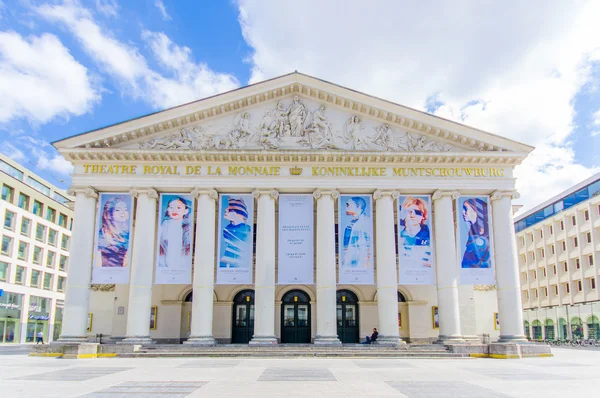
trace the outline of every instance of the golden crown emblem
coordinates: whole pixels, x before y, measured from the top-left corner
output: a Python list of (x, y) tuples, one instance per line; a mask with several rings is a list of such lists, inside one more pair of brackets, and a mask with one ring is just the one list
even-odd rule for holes
[(302, 171), (303, 169), (299, 167), (292, 167), (288, 170), (290, 170), (290, 174), (295, 176), (303, 174), (302, 173)]

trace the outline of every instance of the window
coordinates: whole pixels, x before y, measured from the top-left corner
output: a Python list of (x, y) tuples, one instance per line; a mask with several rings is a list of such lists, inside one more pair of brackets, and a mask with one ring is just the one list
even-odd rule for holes
[(542, 247), (541, 252), (541, 257), (544, 258), (545, 256), (545, 251)]
[(54, 223), (56, 220), (56, 210), (49, 207), (47, 209), (46, 216), (46, 220)]
[(534, 241), (534, 235), (532, 232), (530, 235), (530, 242), (533, 243)]
[(565, 286), (565, 292), (566, 294), (570, 294), (570, 287), (568, 282), (564, 284)]
[(56, 230), (50, 229), (49, 228), (48, 237), (48, 244), (50, 244), (52, 246), (56, 247), (57, 243), (58, 232)]
[(55, 252), (49, 250), (47, 254), (46, 265), (48, 267), (53, 268), (54, 266), (55, 256)]
[(61, 276), (58, 276), (57, 285), (57, 291), (62, 292), (64, 291), (65, 285), (65, 278)]
[(534, 290), (535, 298), (539, 298), (538, 290), (536, 289), (532, 289)]
[(548, 297), (548, 292), (547, 287), (542, 288), (544, 289), (544, 296), (547, 297)]
[(564, 272), (568, 272), (568, 267), (567, 262), (562, 263), (564, 264)]
[(60, 255), (59, 262), (59, 270), (61, 271), (65, 271), (66, 269), (67, 257), (63, 255)]
[(24, 217), (21, 220), (21, 234), (27, 236), (31, 235), (30, 234), (30, 230), (31, 220), (28, 219)]
[(38, 216), (41, 217), (43, 213), (43, 204), (40, 202), (36, 200), (34, 200), (33, 209), (33, 213)]
[(549, 226), (549, 232), (551, 236), (553, 233), (553, 226), (551, 226), (553, 225)]
[(560, 221), (560, 229), (561, 231), (564, 230), (564, 221)]
[(26, 195), (22, 193), (19, 194), (18, 207), (27, 211), (29, 210), (29, 196)]
[(47, 290), (51, 290), (52, 286), (52, 274), (46, 273), (44, 274), (43, 285), (43, 289)]
[(592, 233), (588, 232), (586, 234), (586, 239), (587, 243), (591, 243), (591, 234)]
[(529, 297), (529, 291), (525, 291), (525, 295), (528, 300)]
[(14, 198), (14, 190), (12, 187), (5, 185), (3, 185), (2, 188), (2, 197), (1, 195), (2, 200), (6, 201), (7, 202), (12, 203)]
[(32, 269), (31, 271), (31, 275), (30, 286), (35, 287), (39, 287), (39, 276), (40, 272)]
[(523, 272), (524, 281), (527, 282), (528, 278), (528, 276), (527, 272)]
[(43, 250), (41, 247), (35, 246), (34, 245), (33, 262), (35, 264), (39, 264), (41, 263), (41, 259), (43, 255)]
[(580, 261), (578, 257), (575, 261), (576, 269), (580, 269)]
[(69, 236), (68, 236), (64, 234), (62, 236), (61, 244), (61, 248), (64, 250), (68, 250), (69, 248)]
[(46, 233), (46, 226), (43, 225), (38, 223), (36, 227), (36, 233), (35, 237), (37, 241), (38, 240), (43, 242), (45, 241)]
[(546, 277), (547, 275), (547, 273), (546, 268), (543, 268), (543, 276)]
[[(596, 287), (596, 285), (595, 278), (590, 278), (590, 287), (593, 291)], [(0, 271), (1, 273), (1, 269)]]
[(0, 262), (0, 281), (6, 282), (8, 277), (8, 263), (4, 262)]
[(562, 250), (563, 252), (566, 251), (566, 242), (564, 241), (561, 242), (562, 246)]
[(28, 243), (24, 242), (19, 242), (18, 249), (18, 259), (23, 260), (27, 260), (28, 248)]
[(69, 199), (60, 194), (56, 192), (54, 192), (52, 196), (53, 199), (58, 202), (64, 205), (66, 205), (67, 202), (69, 202)]
[(588, 258), (588, 262), (589, 266), (593, 266), (594, 264), (594, 260), (593, 255), (589, 255)]
[(577, 237), (574, 237), (573, 239), (574, 247), (578, 247), (578, 241)]
[(540, 237), (542, 240), (543, 238), (543, 230), (541, 230), (539, 231)]
[(580, 281), (577, 281), (577, 286), (578, 292), (581, 292), (582, 290), (582, 281), (578, 280)]
[(537, 277), (537, 273), (536, 270), (534, 270), (533, 269), (532, 274), (534, 281)]
[(585, 221), (589, 221), (590, 215), (589, 217), (589, 212), (590, 211), (586, 210), (584, 212), (584, 217)]
[(58, 220), (58, 224), (62, 227), (66, 229), (67, 227), (67, 222), (68, 216), (65, 215), (61, 213), (60, 212)]
[(556, 275), (557, 273), (557, 268), (555, 264), (553, 267), (553, 274)]
[(571, 218), (571, 220), (572, 226), (576, 226), (576, 217), (574, 214)]
[(50, 188), (31, 177), (27, 177), (26, 184), (47, 196), (51, 196), (51, 190)]
[(555, 296), (558, 296), (559, 294), (558, 285), (554, 285), (554, 292)]
[(16, 219), (16, 214), (8, 210), (5, 211), (4, 228), (11, 230), (14, 230), (14, 226)]
[(10, 256), (12, 251), (12, 238), (7, 236), (3, 236), (2, 240), (1, 253)]
[(555, 253), (555, 249), (554, 245), (551, 245), (551, 252), (554, 256)]
[(532, 252), (530, 253), (531, 261), (535, 261), (535, 252)]
[(17, 266), (15, 280), (15, 284), (21, 284), (21, 286), (24, 282), (25, 276), (25, 268), (21, 266)]
[(521, 237), (521, 245), (524, 246), (525, 246), (525, 237)]

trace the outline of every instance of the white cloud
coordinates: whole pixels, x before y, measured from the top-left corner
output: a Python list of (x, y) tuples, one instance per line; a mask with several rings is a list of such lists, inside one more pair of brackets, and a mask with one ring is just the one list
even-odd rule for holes
[(105, 15), (110, 17), (114, 17), (117, 16), (117, 11), (118, 13), (119, 6), (116, 0), (96, 0), (96, 9), (101, 13)]
[(163, 20), (168, 21), (172, 19), (170, 15), (168, 13), (164, 4), (162, 0), (155, 0), (155, 5), (159, 10), (163, 19)]
[(214, 72), (205, 64), (196, 64), (191, 57), (191, 52), (188, 48), (176, 46), (164, 33), (143, 32), (142, 38), (147, 41), (158, 62), (172, 77), (168, 77), (150, 68), (145, 58), (135, 46), (122, 42), (102, 28), (93, 18), (89, 10), (80, 6), (76, 1), (57, 5), (43, 5), (36, 9), (39, 15), (47, 19), (61, 24), (72, 32), (88, 54), (100, 64), (100, 68), (117, 80), (125, 94), (146, 101), (156, 108), (169, 107), (238, 87), (240, 83), (231, 75)]
[[(290, 13), (286, 2), (274, 1), (238, 0), (239, 20), (245, 40), (254, 49), (249, 59), (252, 69), (251, 83), (296, 70), (371, 94), (423, 110), (433, 102), (437, 102), (436, 114), (539, 147), (517, 171), (519, 188), (523, 189), (522, 202), (527, 208), (546, 198), (540, 194), (554, 195), (596, 170), (579, 165), (567, 142), (574, 125), (573, 98), (591, 78), (591, 64), (600, 60), (600, 25), (596, 22), (600, 11), (600, 2), (505, 1), (485, 4), (469, 1), (445, 2), (417, 2), (379, 1), (374, 4), (361, 1), (307, 1)], [(534, 186), (542, 188), (534, 193), (527, 188)]]
[(0, 151), (6, 155), (11, 159), (18, 162), (23, 160), (26, 158), (24, 153), (18, 148), (11, 143), (6, 141), (4, 141), (1, 146)]
[(37, 158), (36, 167), (53, 172), (56, 172), (63, 175), (69, 175), (73, 172), (73, 167), (71, 163), (63, 158), (61, 155), (49, 155), (45, 153), (39, 153)]
[(0, 32), (0, 97), (2, 101), (0, 108), (0, 123), (19, 118), (26, 118), (32, 123), (45, 123), (57, 116), (81, 115), (89, 111), (100, 97), (91, 80), (86, 68), (75, 60), (57, 37), (48, 33), (26, 38), (15, 32)]

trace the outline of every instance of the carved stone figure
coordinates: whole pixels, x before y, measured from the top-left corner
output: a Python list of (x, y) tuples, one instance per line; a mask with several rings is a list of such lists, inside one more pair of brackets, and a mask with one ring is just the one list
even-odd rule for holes
[(410, 144), (409, 151), (414, 152), (435, 152), (433, 151), (441, 152), (445, 152), (451, 149), (451, 145), (444, 144), (428, 139), (424, 135), (418, 138), (414, 138), (408, 134)]
[(290, 106), (288, 113), (289, 122), (290, 128), (290, 135), (293, 137), (299, 137), (304, 135), (304, 124), (306, 117), (306, 110), (305, 106), (301, 103), (298, 96), (294, 96), (293, 102)]
[(350, 147), (353, 149), (360, 145), (361, 138), (361, 130), (363, 130), (363, 126), (361, 118), (357, 115), (353, 115), (346, 122), (344, 128), (344, 141), (346, 144), (350, 143)]
[(188, 131), (184, 129), (182, 131), (163, 137), (159, 137), (137, 145), (142, 149), (160, 149), (164, 150), (179, 149), (191, 149), (195, 146), (193, 145), (194, 141), (191, 135), (189, 135)]
[(396, 147), (394, 141), (392, 134), (392, 131), (389, 125), (384, 123), (376, 128), (377, 133), (371, 142), (376, 145), (386, 150), (395, 150)]

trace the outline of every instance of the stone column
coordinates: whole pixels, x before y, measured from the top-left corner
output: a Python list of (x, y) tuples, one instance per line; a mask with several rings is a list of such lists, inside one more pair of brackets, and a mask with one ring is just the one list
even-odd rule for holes
[(461, 333), (460, 322), (460, 313), (458, 287), (458, 261), (456, 245), (453, 202), (460, 197), (460, 193), (456, 191), (439, 191), (434, 192), (432, 197), (434, 208), (435, 258), (437, 281), (438, 308), (439, 318), (439, 343), (464, 343)]
[(521, 295), (519, 279), (518, 258), (512, 212), (511, 200), (520, 197), (516, 191), (496, 191), (491, 195), (493, 227), (493, 239), (497, 292), (498, 308), (500, 324), (500, 333), (499, 342), (520, 342), (527, 341), (524, 334)]
[(255, 316), (254, 336), (249, 345), (269, 345), (278, 344), (275, 335), (275, 246), (276, 239), (275, 220), (275, 202), (279, 193), (275, 190), (254, 190), (253, 195), (257, 200), (257, 230), (256, 241)]
[(155, 253), (158, 193), (152, 188), (130, 190), (130, 194), (137, 198), (131, 265), (129, 296), (127, 315), (126, 338), (120, 343), (129, 344), (148, 344), (152, 343), (150, 336), (150, 318), (153, 278), (155, 262)]
[(197, 208), (196, 231), (194, 261), (194, 273), (191, 330), (190, 337), (184, 344), (201, 345), (214, 345), (215, 341), (213, 337), (213, 307), (215, 260), (216, 256), (215, 249), (215, 202), (218, 198), (217, 190), (195, 188), (192, 192), (193, 196), (197, 198)]
[(335, 211), (334, 204), (339, 195), (339, 191), (333, 190), (325, 191), (318, 189), (312, 195), (317, 199), (317, 226), (316, 230), (317, 276), (316, 280), (317, 296), (317, 329), (314, 344), (319, 345), (342, 345), (337, 336), (336, 295), (336, 264), (335, 241)]
[[(76, 197), (75, 206), (67, 283), (62, 328), (59, 342), (86, 342), (90, 288), (94, 245), (95, 220), (98, 194), (93, 188), (86, 188), (75, 188), (69, 189), (68, 194)], [(22, 334), (26, 333), (25, 329)]]
[(375, 238), (377, 267), (377, 304), (379, 323), (377, 343), (396, 346), (404, 343), (399, 339), (398, 316), (398, 287), (397, 280), (394, 219), (394, 201), (400, 194), (396, 191), (387, 191), (377, 190), (373, 195), (376, 202), (376, 234)]

